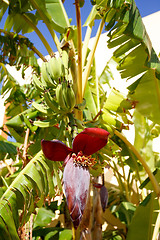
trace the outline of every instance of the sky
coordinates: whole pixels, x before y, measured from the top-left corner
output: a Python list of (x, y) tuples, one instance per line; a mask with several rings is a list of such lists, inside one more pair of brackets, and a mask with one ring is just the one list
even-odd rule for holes
[[(160, 0), (135, 0), (137, 6), (139, 10), (142, 17), (144, 17), (157, 11), (160, 11)], [(72, 20), (71, 24), (76, 25), (76, 16), (75, 11), (74, 0), (65, 0), (64, 4), (66, 11), (68, 15)], [(48, 55), (48, 53), (43, 45), (35, 33), (34, 32), (32, 33), (24, 35), (29, 38), (34, 44), (35, 42), (35, 46), (44, 56), (47, 55)], [(84, 24), (90, 11), (92, 6), (90, 2), (90, 0), (85, 0), (85, 4), (83, 8), (81, 8), (82, 25), (83, 24)], [(47, 40), (50, 44), (53, 51), (56, 51), (53, 41), (48, 30), (44, 28), (44, 26), (41, 21), (41, 23), (38, 24), (38, 27), (42, 33), (43, 33)], [(94, 32), (93, 30), (92, 37), (95, 35), (98, 24), (98, 21), (94, 28), (95, 30)], [(83, 27), (82, 35), (83, 39), (85, 34), (86, 29), (87, 28)], [(0, 28), (3, 28), (4, 24), (4, 20), (2, 18), (2, 21), (0, 23)]]

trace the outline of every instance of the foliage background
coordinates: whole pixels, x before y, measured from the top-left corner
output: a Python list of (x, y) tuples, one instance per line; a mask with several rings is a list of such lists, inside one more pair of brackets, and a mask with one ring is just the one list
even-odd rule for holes
[[(83, 9), (83, 2), (76, 1), (75, 8), (77, 12), (77, 27), (71, 25), (61, 2), (49, 0), (22, 1), (1, 1), (0, 20), (7, 9), (9, 14), (5, 24), (4, 29), (0, 29), (1, 59), (0, 63), (2, 88), (0, 93), (5, 99), (7, 120), (2, 128), (3, 132), (16, 140), (11, 142), (0, 136), (0, 156), (3, 163), (1, 169), (1, 186), (0, 217), (1, 239), (76, 239), (78, 234), (71, 230), (71, 223), (69, 218), (61, 184), (63, 167), (61, 163), (48, 161), (42, 154), (40, 143), (41, 139), (58, 139), (71, 146), (74, 136), (86, 127), (102, 127), (110, 132), (110, 140), (106, 147), (95, 156), (98, 162), (90, 172), (94, 181), (103, 181), (109, 192), (109, 202), (106, 210), (103, 214), (99, 204), (98, 191), (93, 188), (91, 202), (92, 209), (91, 213), (92, 227), (88, 226), (89, 232), (93, 239), (156, 239), (159, 232), (159, 196), (160, 192), (159, 183), (159, 153), (153, 151), (152, 145), (153, 139), (159, 136), (160, 112), (160, 90), (159, 86), (160, 70), (159, 60), (151, 44), (134, 1), (98, 1), (92, 1), (93, 7), (91, 12), (85, 23), (87, 27), (86, 36), (82, 47), (80, 15), (79, 17), (79, 3)], [(107, 33), (108, 39), (106, 43), (109, 48), (115, 48), (112, 59), (105, 67), (101, 75), (97, 76), (94, 53), (103, 28)], [(69, 83), (74, 92), (75, 104), (70, 104), (64, 107), (57, 96), (57, 87), (62, 84), (64, 77)], [(109, 63), (115, 64), (121, 75), (122, 83), (126, 78), (129, 86), (125, 95), (112, 88), (113, 75)], [(36, 47), (24, 34), (34, 30), (39, 37), (50, 55), (56, 62), (52, 65), (51, 60), (47, 60)], [(48, 29), (60, 55), (55, 58), (51, 45), (36, 26), (39, 21), (43, 21)], [(22, 74), (25, 84), (21, 85), (17, 79), (6, 69), (6, 63), (22, 70)], [(133, 146), (122, 134), (123, 129), (127, 129), (134, 124), (135, 128), (135, 141)], [(99, 22), (99, 26), (92, 49), (88, 49), (88, 43), (95, 19)], [(32, 72), (32, 78), (30, 82), (25, 81), (25, 70), (29, 67)], [(112, 183), (106, 178), (112, 169), (117, 184)], [(35, 54), (42, 58), (43, 62), (39, 67)], [(61, 45), (57, 36), (66, 43)], [(80, 231), (85, 232), (82, 225)], [(5, 132), (6, 126), (9, 132)]]

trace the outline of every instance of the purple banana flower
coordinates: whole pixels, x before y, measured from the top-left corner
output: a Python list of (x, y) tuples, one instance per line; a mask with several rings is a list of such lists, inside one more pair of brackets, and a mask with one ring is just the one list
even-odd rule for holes
[(90, 156), (95, 153), (106, 145), (108, 138), (109, 133), (105, 130), (100, 128), (86, 128), (74, 138), (73, 142), (72, 149), (66, 146), (65, 144), (58, 140), (49, 141), (43, 140), (41, 142), (43, 152), (45, 157), (53, 161), (64, 161), (65, 166), (63, 176), (64, 190), (68, 207), (70, 214), (71, 219), (76, 230), (79, 225), (83, 215), (85, 208), (87, 200), (89, 190), (90, 182), (90, 178), (89, 167), (92, 167), (95, 163), (95, 159)]

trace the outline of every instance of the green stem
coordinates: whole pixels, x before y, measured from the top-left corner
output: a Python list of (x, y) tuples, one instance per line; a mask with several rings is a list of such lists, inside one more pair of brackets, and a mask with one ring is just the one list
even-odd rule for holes
[(83, 44), (82, 53), (82, 69), (83, 69), (85, 62), (85, 58), (86, 60), (88, 46), (92, 30), (92, 27), (90, 27), (90, 24), (87, 28), (86, 34), (85, 37)]
[[(79, 226), (77, 230), (74, 229), (75, 235), (75, 240), (79, 240), (80, 238), (80, 229)], [(72, 230), (73, 230), (73, 229), (72, 228)]]
[(47, 62), (47, 59), (43, 56), (44, 55), (40, 53), (38, 49), (33, 46), (31, 48), (33, 52), (35, 52), (39, 58), (40, 58), (45, 62)]
[(92, 48), (91, 52), (90, 52), (86, 67), (86, 68), (83, 75), (82, 90), (82, 98), (84, 95), (86, 86), (88, 78), (90, 73), (91, 67), (93, 60), (97, 45), (101, 34), (105, 23), (105, 18), (103, 18), (99, 26), (94, 42)]
[(121, 156), (120, 155), (120, 160), (123, 174), (124, 182), (124, 186), (126, 194), (127, 201), (130, 202), (130, 199), (128, 187), (128, 183), (126, 177), (124, 166)]
[(50, 24), (46, 23), (46, 25), (51, 35), (56, 46), (59, 53), (60, 55), (62, 53), (62, 49), (60, 47), (60, 42), (58, 38)]
[(34, 0), (29, 0), (34, 7), (36, 9), (37, 9), (38, 12), (43, 21), (47, 27), (51, 35), (56, 46), (59, 53), (63, 52), (62, 51), (60, 47), (60, 43), (58, 38), (53, 29), (51, 25), (44, 12), (39, 8), (38, 3)]
[(119, 173), (119, 168), (118, 170), (117, 165), (114, 161), (113, 163), (114, 167), (111, 168), (114, 169), (114, 173), (119, 184), (120, 191), (122, 192), (126, 189), (124, 189), (124, 185), (122, 179), (125, 177)]
[(137, 162), (134, 155), (133, 156), (132, 150), (131, 152), (129, 148), (129, 150), (130, 154), (133, 160), (135, 167), (135, 171), (136, 173), (138, 181), (139, 179), (140, 185), (142, 183), (141, 180), (140, 176)]
[(123, 134), (116, 130), (114, 130), (114, 133), (127, 145), (136, 156), (139, 160), (143, 166), (145, 170), (148, 175), (153, 186), (154, 190), (158, 197), (160, 196), (160, 187), (156, 179), (151, 170), (145, 161), (137, 150), (126, 138)]
[(75, 229), (73, 225), (72, 226), (72, 230), (73, 240), (77, 240), (76, 239)]
[(32, 28), (36, 33), (46, 48), (50, 56), (51, 55), (52, 56), (54, 54), (49, 44), (40, 31), (35, 25), (36, 24), (32, 24), (34, 23), (24, 14), (22, 16), (24, 19)]

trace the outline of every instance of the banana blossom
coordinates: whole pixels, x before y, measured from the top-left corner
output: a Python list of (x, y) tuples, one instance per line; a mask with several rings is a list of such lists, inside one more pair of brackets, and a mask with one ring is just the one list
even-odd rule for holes
[(92, 167), (96, 162), (94, 158), (93, 159), (91, 155), (95, 153), (102, 148), (107, 144), (108, 138), (109, 133), (105, 130), (100, 128), (86, 128), (73, 139), (72, 149), (67, 146), (59, 140), (55, 140), (51, 141), (43, 140), (41, 142), (43, 152), (46, 158), (53, 161), (64, 161), (64, 166), (65, 164), (63, 176), (64, 190), (68, 207), (70, 214), (71, 219), (76, 230), (81, 221), (85, 208), (89, 191), (90, 179), (89, 167)]

